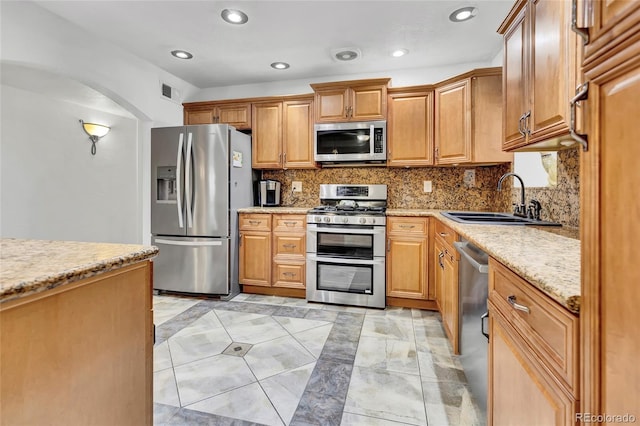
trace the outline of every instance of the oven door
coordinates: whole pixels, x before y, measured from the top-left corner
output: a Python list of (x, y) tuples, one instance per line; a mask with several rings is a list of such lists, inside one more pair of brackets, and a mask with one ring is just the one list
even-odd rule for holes
[(307, 254), (307, 272), (306, 295), (308, 301), (381, 308), (385, 308), (385, 258), (383, 257), (372, 260), (350, 259), (330, 258)]
[(366, 259), (371, 260), (377, 257), (385, 257), (385, 226), (359, 226), (353, 227), (334, 225), (326, 225), (308, 224), (307, 229), (307, 253), (311, 253), (326, 257), (333, 257), (349, 259)]

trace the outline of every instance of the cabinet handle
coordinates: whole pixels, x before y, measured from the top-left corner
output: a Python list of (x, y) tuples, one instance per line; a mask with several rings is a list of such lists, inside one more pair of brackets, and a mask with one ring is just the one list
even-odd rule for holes
[(292, 249), (297, 247), (297, 245), (295, 244), (283, 244), (283, 247), (286, 248)]
[(439, 265), (443, 270), (444, 268), (444, 264), (442, 262), (442, 258), (446, 255), (441, 251), (438, 256), (438, 261)]
[(295, 277), (297, 274), (293, 272), (284, 272), (283, 275), (289, 277)]
[(516, 303), (516, 297), (515, 295), (511, 295), (507, 297), (507, 299), (508, 303), (515, 309), (524, 312), (528, 314), (530, 313), (530, 309), (527, 306)]
[(293, 221), (283, 221), (284, 224), (289, 227), (294, 226), (295, 226), (297, 222)]
[(353, 106), (349, 106), (349, 118), (352, 118), (353, 116)]
[(486, 312), (480, 317), (481, 327), (481, 332), (487, 339), (489, 342), (489, 335), (486, 331), (485, 333), (485, 319), (488, 318), (489, 313), (487, 312)]
[(583, 40), (583, 44), (585, 45), (589, 43), (589, 29), (586, 27), (578, 27), (577, 22), (577, 0), (572, 0), (571, 17), (571, 30), (580, 36)]
[(415, 225), (404, 225), (403, 224), (399, 225), (400, 228), (407, 229), (411, 229), (415, 228)]
[(387, 252), (390, 252), (391, 246), (391, 242), (389, 237), (387, 240)]
[(348, 106), (345, 106), (345, 118), (349, 118), (348, 113), (349, 115), (349, 110)]
[(588, 151), (588, 136), (585, 134), (581, 134), (577, 133), (575, 128), (576, 124), (576, 113), (577, 103), (584, 100), (588, 98), (589, 83), (585, 82), (584, 84), (580, 85), (576, 89), (576, 95), (571, 99), (570, 104), (570, 136), (576, 141), (582, 145), (583, 151)]
[(286, 151), (283, 155), (283, 164), (286, 164)]
[(529, 126), (529, 119), (531, 116), (531, 110), (530, 110), (525, 113), (523, 119), (524, 117), (523, 125), (524, 123), (524, 128), (523, 128), (525, 135), (529, 135), (531, 134), (531, 130)]
[(519, 132), (522, 136), (526, 136), (526, 134), (523, 129), (523, 122), (525, 114), (522, 114), (519, 120), (518, 129)]
[(258, 225), (262, 222), (258, 220), (249, 220), (249, 224), (254, 225)]
[(444, 238), (445, 237), (449, 234), (447, 233), (441, 232), (437, 234), (439, 235), (439, 236)]
[(439, 147), (436, 147), (435, 150), (435, 159), (437, 160), (439, 157)]
[(239, 246), (242, 246), (243, 237), (242, 233), (239, 233)]

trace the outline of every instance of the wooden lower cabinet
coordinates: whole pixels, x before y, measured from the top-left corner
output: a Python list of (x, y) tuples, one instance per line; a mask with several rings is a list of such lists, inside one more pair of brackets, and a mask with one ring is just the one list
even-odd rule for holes
[(489, 347), (489, 380), (488, 424), (496, 426), (510, 425), (519, 426), (534, 426), (571, 425), (576, 424), (575, 417), (577, 403), (553, 378), (536, 359), (532, 357), (530, 350), (509, 323), (498, 311), (494, 304), (489, 304), (489, 331), (490, 338)]
[(458, 239), (457, 233), (440, 222), (435, 220), (434, 233), (434, 247), (433, 254), (435, 297), (437, 305), (442, 317), (443, 326), (452, 346), (454, 353), (459, 354), (459, 313), (458, 270), (459, 256), (457, 251), (453, 247), (452, 243)]
[(273, 294), (296, 297), (305, 297), (306, 267), (306, 216), (290, 214), (249, 214), (241, 213), (239, 217), (240, 246), (239, 255), (239, 281), (243, 286), (243, 291), (252, 293)]
[(392, 217), (387, 217), (386, 293), (387, 305), (432, 309), (436, 309), (433, 297), (435, 292), (429, 288), (429, 229), (430, 219), (426, 217)]
[(153, 425), (153, 348), (152, 265), (149, 260), (136, 264), (15, 300), (3, 303), (0, 308), (0, 425)]

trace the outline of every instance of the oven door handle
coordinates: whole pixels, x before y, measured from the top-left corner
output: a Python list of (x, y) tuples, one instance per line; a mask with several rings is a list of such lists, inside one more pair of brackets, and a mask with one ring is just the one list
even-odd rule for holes
[(347, 264), (364, 265), (373, 265), (384, 264), (385, 261), (384, 258), (380, 259), (370, 260), (355, 259), (335, 258), (324, 257), (312, 255), (307, 255), (306, 259), (310, 261), (322, 262), (327, 263)]
[(330, 233), (353, 234), (364, 234), (368, 235), (375, 234), (385, 234), (385, 228), (381, 226), (371, 229), (356, 229), (340, 227), (321, 227), (323, 228), (315, 227), (308, 227), (307, 230), (308, 232), (317, 233)]

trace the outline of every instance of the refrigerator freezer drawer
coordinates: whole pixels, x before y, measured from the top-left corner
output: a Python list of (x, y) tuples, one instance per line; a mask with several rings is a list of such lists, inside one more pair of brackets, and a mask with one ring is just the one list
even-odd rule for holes
[(163, 237), (157, 236), (152, 239), (152, 244), (159, 248), (159, 254), (154, 260), (154, 270), (153, 277), (154, 289), (189, 293), (225, 295), (229, 294), (229, 239), (223, 238), (203, 238)]

